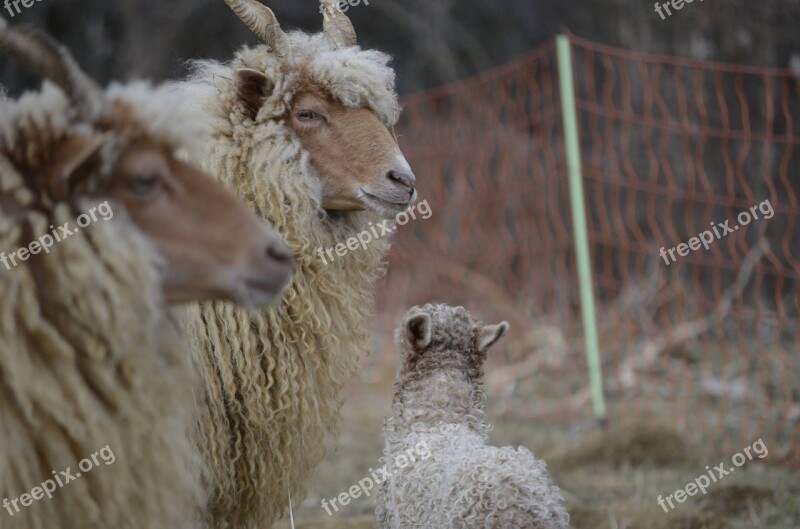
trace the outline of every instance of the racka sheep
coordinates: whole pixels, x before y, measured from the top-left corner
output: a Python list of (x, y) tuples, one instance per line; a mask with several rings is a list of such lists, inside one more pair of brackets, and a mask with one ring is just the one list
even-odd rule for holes
[(9, 27), (0, 18), (0, 49), (51, 81), (39, 92), (0, 101), (0, 252), (9, 265), (0, 267), (0, 527), (7, 529), (146, 529), (194, 527), (205, 504), (200, 473), (203, 465), (188, 433), (194, 423), (197, 387), (189, 353), (166, 303), (222, 298), (258, 305), (276, 298), (291, 276), (288, 251), (268, 227), (213, 178), (178, 160), (177, 153), (192, 146), (182, 138), (195, 138), (204, 128), (181, 108), (180, 95), (141, 84), (114, 86), (104, 92), (82, 72), (66, 50), (45, 36), (27, 28)]
[(286, 290), (280, 306), (249, 314), (226, 304), (204, 304), (195, 311), (191, 332), (207, 389), (200, 445), (210, 469), (214, 527), (265, 528), (285, 512), (290, 495), (297, 505), (312, 469), (323, 459), (323, 437), (336, 429), (341, 403), (341, 388), (358, 370), (358, 358), (365, 353), (367, 333), (364, 327), (372, 306), (372, 284), (382, 271), (388, 242), (380, 237), (332, 262), (322, 263), (316, 249), (338, 246), (359, 233), (373, 230), (386, 219), (408, 208), (416, 198), (415, 179), (389, 128), (397, 121), (400, 109), (394, 89), (394, 74), (384, 53), (358, 48), (352, 24), (338, 9), (325, 23), (322, 34), (283, 33), (272, 11), (256, 1), (226, 0), (231, 7), (267, 45), (241, 49), (230, 64), (204, 61), (184, 87), (211, 121), (214, 132), (207, 150), (206, 167), (250, 203), (257, 213), (270, 221), (287, 241), (297, 265), (293, 282)]
[(538, 460), (526, 448), (492, 447), (487, 443), (491, 426), (484, 412), (482, 385), (483, 367), (488, 348), (507, 332), (509, 324), (484, 325), (474, 320), (464, 308), (430, 304), (410, 309), (396, 333), (396, 341), (403, 358), (397, 381), (392, 416), (385, 423), (385, 458), (391, 460), (423, 441), (430, 447), (431, 455), (425, 462), (398, 470), (383, 483), (377, 495), (376, 511), (379, 529), (414, 527), (449, 529), (566, 529), (570, 524), (559, 489), (550, 482), (543, 462)]

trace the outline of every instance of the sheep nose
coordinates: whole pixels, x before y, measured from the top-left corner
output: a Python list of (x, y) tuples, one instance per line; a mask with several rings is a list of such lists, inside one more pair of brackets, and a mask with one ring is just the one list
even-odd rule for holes
[(389, 180), (395, 184), (405, 188), (412, 196), (414, 191), (415, 185), (415, 176), (411, 173), (407, 173), (399, 171), (394, 170), (390, 170), (386, 175)]
[(283, 264), (289, 266), (293, 266), (293, 259), (287, 247), (281, 243), (272, 243), (267, 250), (267, 256), (279, 264)]

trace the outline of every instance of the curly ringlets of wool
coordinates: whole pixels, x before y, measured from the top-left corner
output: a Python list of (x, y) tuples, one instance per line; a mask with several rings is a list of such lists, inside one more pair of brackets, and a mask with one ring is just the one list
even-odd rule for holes
[(410, 309), (396, 333), (396, 342), (403, 359), (395, 387), (393, 414), (385, 423), (385, 459), (390, 462), (422, 442), (428, 445), (431, 455), (427, 460), (397, 470), (382, 485), (376, 497), (376, 512), (379, 529), (418, 527), (446, 529), (567, 529), (570, 522), (560, 490), (549, 480), (545, 464), (525, 448), (495, 447), (489, 445), (488, 436), (491, 424), (485, 414), (482, 388), (483, 366), (489, 347), (507, 332), (508, 324), (484, 325), (472, 318), (464, 308), (430, 304)]
[[(11, 270), (0, 268), (0, 412), (0, 498), (15, 498), (53, 477), (52, 472), (70, 468), (76, 476), (78, 463), (107, 445), (116, 458), (113, 464), (96, 467), (36, 502), (12, 515), (0, 511), (0, 526), (4, 529), (149, 529), (194, 527), (204, 502), (199, 472), (202, 462), (188, 435), (194, 421), (196, 379), (178, 324), (165, 307), (159, 270), (161, 258), (120, 209), (111, 221), (96, 223)], [(0, 249), (8, 253), (28, 244), (36, 236), (50, 232), (49, 226), (65, 224), (97, 203), (90, 200), (56, 201), (32, 192), (27, 178), (46, 162), (54, 145), (77, 133), (92, 133), (92, 126), (79, 121), (62, 91), (47, 83), (43, 91), (0, 101)], [(123, 100), (136, 110), (145, 131), (169, 145), (186, 145), (179, 137), (195, 128), (181, 116), (179, 100), (143, 84), (108, 89), (108, 98)]]
[[(201, 62), (193, 79), (185, 85), (215, 130), (204, 166), (239, 194), (284, 237), (296, 260), (296, 273), (279, 306), (250, 313), (224, 303), (206, 303), (195, 309), (189, 327), (206, 386), (206, 408), (200, 420), (200, 447), (207, 461), (212, 499), (212, 526), (264, 529), (286, 512), (290, 492), (296, 506), (305, 495), (305, 485), (313, 468), (324, 458), (323, 439), (335, 431), (341, 406), (341, 389), (358, 371), (358, 361), (366, 352), (367, 333), (364, 327), (372, 306), (371, 287), (384, 270), (383, 260), (389, 246), (387, 240), (375, 240), (365, 249), (349, 253), (348, 258), (323, 265), (314, 253), (318, 247), (329, 248), (381, 220), (374, 212), (350, 212), (335, 216), (324, 213), (319, 180), (301, 143), (281, 120), (302, 82), (295, 74), (284, 75), (278, 59), (264, 46), (239, 51), (231, 64)], [(394, 73), (385, 54), (356, 47), (337, 48), (321, 34), (288, 33), (294, 62), (305, 64), (306, 75), (347, 106), (369, 108), (389, 127), (398, 119), (400, 109), (394, 89)], [(276, 85), (253, 121), (242, 112), (232, 79), (237, 68), (249, 68), (264, 72)]]

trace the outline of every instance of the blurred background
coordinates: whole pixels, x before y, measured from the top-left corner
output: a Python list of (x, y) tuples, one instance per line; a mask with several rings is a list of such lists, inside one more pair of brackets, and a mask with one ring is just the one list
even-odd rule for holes
[[(455, 81), (503, 63), (538, 46), (564, 28), (593, 41), (634, 50), (755, 65), (800, 68), (799, 2), (791, 0), (726, 1), (709, 4), (696, 0), (663, 21), (654, 11), (653, 1), (529, 0), (373, 0), (348, 9), (362, 45), (381, 49), (395, 56), (399, 89), (404, 94)], [(160, 80), (183, 76), (186, 71), (182, 63), (187, 59), (208, 58), (227, 59), (239, 45), (258, 41), (229, 11), (222, 0), (38, 0), (13, 18), (5, 8), (0, 11), (12, 23), (29, 23), (45, 28), (71, 48), (89, 73), (99, 80), (146, 78)], [(322, 20), (316, 0), (271, 0), (268, 5), (276, 12), (284, 29), (320, 30)], [(23, 86), (31, 86), (32, 79), (0, 58), (3, 83), (13, 94)]]
[[(800, 361), (798, 290), (800, 283), (800, 1), (692, 2), (662, 20), (651, 1), (465, 0), (364, 0), (348, 10), (362, 46), (392, 53), (406, 112), (395, 131), (433, 214), (398, 229), (387, 275), (378, 285), (370, 356), (364, 359), (365, 378), (348, 388), (342, 428), (295, 518), (299, 527), (374, 527), (371, 498), (361, 497), (330, 518), (320, 506), (321, 499), (339, 496), (380, 464), (382, 419), (390, 413), (393, 377), (399, 363), (392, 341), (393, 330), (410, 305), (432, 301), (461, 304), (488, 322), (508, 320), (513, 330), (495, 350), (487, 368), (487, 403), (497, 443), (527, 446), (546, 461), (566, 496), (575, 528), (646, 529), (752, 528), (795, 529), (800, 527)], [(258, 42), (220, 0), (39, 0), (9, 21), (44, 27), (71, 48), (83, 66), (98, 80), (184, 77), (188, 58), (229, 59), (239, 45)], [(593, 414), (579, 293), (555, 35), (570, 34), (589, 241), (607, 426)], [(668, 514), (655, 503), (696, 477), (762, 438), (770, 455), (756, 460)], [(738, 214), (767, 201), (772, 210), (704, 248), (667, 265), (658, 252), (687, 242), (714, 223), (736, 225)], [(268, 1), (285, 29), (319, 30), (322, 20), (316, 0)], [(0, 57), (0, 81), (12, 96), (39, 82)]]

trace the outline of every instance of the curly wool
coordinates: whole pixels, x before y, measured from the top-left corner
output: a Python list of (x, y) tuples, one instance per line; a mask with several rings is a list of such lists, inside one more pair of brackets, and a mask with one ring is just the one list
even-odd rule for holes
[[(74, 109), (58, 87), (49, 82), (44, 82), (41, 92), (27, 92), (16, 100), (0, 98), (0, 151), (18, 167), (23, 167), (32, 172), (48, 162), (52, 146), (69, 134), (82, 134), (103, 133), (96, 127), (76, 120)], [(194, 114), (192, 105), (176, 87), (167, 85), (155, 87), (143, 80), (123, 85), (112, 83), (105, 92), (108, 99), (113, 102), (121, 102), (131, 109), (132, 119), (128, 125), (129, 129), (120, 131), (122, 136), (130, 138), (144, 134), (171, 147), (177, 154), (187, 157), (203, 149), (210, 133), (208, 121)], [(107, 148), (104, 153), (105, 159), (100, 171), (108, 172), (113, 164), (113, 148)]]
[[(124, 210), (116, 209), (112, 220), (100, 220), (12, 269), (0, 266), (0, 331), (0, 498), (14, 499), (53, 478), (53, 473), (70, 468), (76, 476), (79, 462), (107, 446), (116, 458), (112, 464), (102, 463), (33, 504), (10, 516), (4, 509), (2, 527), (30, 529), (193, 528), (204, 500), (200, 479), (200, 458), (189, 440), (196, 403), (192, 396), (197, 380), (176, 321), (165, 308), (159, 271), (163, 265), (155, 250), (126, 217)], [(87, 199), (54, 203), (29, 177), (48, 162), (48, 155), (55, 143), (76, 132), (88, 132), (93, 127), (77, 122), (64, 95), (50, 84), (43, 91), (0, 103), (0, 251), (9, 254), (68, 221), (74, 230), (76, 217), (97, 204)], [(124, 98), (120, 88), (114, 98)]]
[[(295, 275), (279, 306), (250, 313), (225, 303), (202, 304), (190, 314), (189, 330), (206, 385), (206, 407), (200, 419), (200, 447), (210, 469), (209, 484), (212, 494), (210, 526), (265, 529), (285, 513), (289, 494), (297, 505), (306, 493), (305, 485), (314, 467), (323, 459), (323, 438), (337, 429), (343, 385), (358, 372), (358, 359), (366, 353), (367, 332), (363, 326), (372, 306), (371, 286), (384, 269), (383, 261), (389, 242), (380, 239), (325, 266), (316, 254), (316, 249), (332, 247), (381, 220), (371, 212), (326, 213), (322, 208), (320, 181), (299, 141), (282, 120), (302, 80), (295, 74), (286, 75), (265, 46), (240, 51), (230, 66), (208, 61), (199, 64), (196, 76), (186, 84), (202, 112), (208, 115), (215, 133), (207, 149), (206, 168), (241, 196), (282, 235), (295, 257)], [(400, 111), (393, 88), (394, 75), (384, 54), (352, 48), (334, 50), (323, 38), (291, 32), (294, 60), (304, 64), (305, 76), (322, 85), (345, 105), (370, 107), (388, 126), (395, 122)], [(231, 83), (235, 69), (245, 67), (265, 72), (275, 83), (275, 88), (254, 121), (244, 116)]]
[[(478, 350), (476, 337), (481, 324), (472, 319), (464, 308), (441, 305), (426, 305), (411, 309), (396, 333), (396, 341), (403, 357), (403, 364), (399, 370), (392, 416), (386, 420), (384, 431), (386, 442), (384, 453), (386, 461), (393, 461), (413, 447), (426, 444), (431, 454), (425, 461), (398, 469), (381, 486), (376, 497), (376, 513), (379, 529), (397, 529), (403, 527), (433, 527), (445, 529), (563, 529), (570, 527), (560, 490), (549, 481), (546, 465), (525, 448), (492, 447), (487, 438), (492, 427), (484, 412), (484, 397), (481, 388), (482, 366), (487, 354)], [(427, 313), (431, 323), (431, 345), (418, 351), (405, 336), (405, 324), (411, 314)]]

